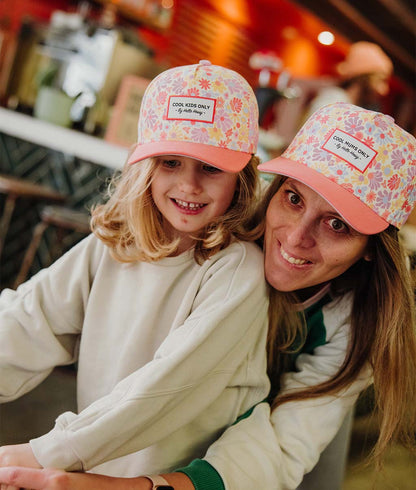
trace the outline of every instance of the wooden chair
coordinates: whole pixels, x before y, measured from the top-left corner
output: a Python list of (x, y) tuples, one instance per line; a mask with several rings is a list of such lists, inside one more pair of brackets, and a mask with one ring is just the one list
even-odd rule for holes
[(7, 233), (9, 229), (10, 222), (15, 208), (17, 199), (28, 199), (53, 203), (61, 203), (65, 201), (66, 196), (48, 187), (30, 182), (20, 178), (13, 177), (6, 175), (0, 175), (0, 193), (6, 195), (3, 211), (0, 220), (0, 258), (2, 253)]
[(28, 278), (27, 277), (33, 262), (42, 237), (48, 227), (53, 226), (56, 228), (56, 238), (50, 250), (51, 262), (61, 254), (63, 250), (63, 239), (66, 232), (71, 231), (87, 234), (90, 232), (89, 220), (89, 216), (86, 212), (74, 210), (70, 208), (62, 206), (50, 205), (43, 208), (41, 212), (41, 221), (35, 226), (32, 237), (23, 259), (22, 264), (14, 283), (14, 289)]

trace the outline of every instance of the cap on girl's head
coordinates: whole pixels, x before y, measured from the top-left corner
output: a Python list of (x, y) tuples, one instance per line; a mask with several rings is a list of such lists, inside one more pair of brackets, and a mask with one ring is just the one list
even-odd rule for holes
[(138, 125), (138, 143), (128, 161), (134, 163), (145, 158), (167, 154), (186, 156), (200, 160), (227, 171), (238, 172), (248, 163), (252, 155), (256, 152), (258, 140), (258, 106), (253, 90), (245, 79), (233, 70), (214, 65), (204, 60), (197, 64), (172, 68), (158, 75), (148, 86), (142, 100)]
[(258, 170), (289, 176), (307, 185), (327, 200), (354, 229), (365, 234), (375, 234), (385, 229), (391, 224), (398, 228), (405, 222), (415, 203), (416, 197), (416, 139), (411, 135), (395, 124), (392, 117), (345, 103), (334, 103), (321, 108), (310, 117), (281, 156), (270, 161), (259, 165)]

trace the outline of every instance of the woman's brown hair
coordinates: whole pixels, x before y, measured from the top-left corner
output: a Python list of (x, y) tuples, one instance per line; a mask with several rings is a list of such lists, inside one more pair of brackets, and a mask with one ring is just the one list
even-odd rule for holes
[[(342, 275), (332, 282), (332, 295), (337, 298), (350, 291), (354, 297), (350, 321), (351, 331), (349, 346), (344, 362), (335, 375), (327, 381), (300, 391), (277, 395), (272, 404), (272, 409), (287, 402), (338, 394), (355, 380), (367, 363), (371, 365), (373, 373), (376, 408), (380, 417), (380, 431), (378, 440), (373, 450), (374, 459), (381, 464), (382, 455), (390, 442), (395, 438), (414, 450), (415, 444), (416, 410), (416, 344), (414, 291), (405, 254), (399, 241), (397, 229), (391, 226), (382, 232), (369, 238), (370, 261), (361, 259)], [(273, 382), (278, 382), (278, 378), (287, 367), (295, 339), (306, 338), (306, 325), (304, 315), (296, 311), (295, 304), (299, 302), (295, 293), (283, 293), (270, 288), (268, 358), (269, 374)], [(284, 177), (277, 177), (271, 185), (256, 214), (257, 218), (263, 217), (257, 231), (264, 229), (264, 217), (270, 201), (284, 180)]]

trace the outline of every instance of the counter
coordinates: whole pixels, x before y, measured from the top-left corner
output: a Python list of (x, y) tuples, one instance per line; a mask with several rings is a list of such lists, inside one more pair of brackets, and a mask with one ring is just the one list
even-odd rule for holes
[(102, 139), (95, 137), (70, 129), (54, 125), (36, 118), (20, 113), (0, 107), (0, 132), (7, 134), (56, 151), (71, 155), (82, 160), (101, 165), (114, 169), (121, 169), (126, 161), (129, 149), (109, 143)]

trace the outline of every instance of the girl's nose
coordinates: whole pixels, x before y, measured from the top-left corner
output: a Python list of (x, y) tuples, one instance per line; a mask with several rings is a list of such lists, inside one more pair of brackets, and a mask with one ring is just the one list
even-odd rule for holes
[(178, 185), (181, 190), (186, 193), (197, 194), (201, 192), (202, 188), (199, 176), (197, 170), (193, 164), (190, 168), (184, 168), (180, 173), (178, 177)]
[(314, 237), (313, 230), (313, 224), (305, 219), (298, 219), (291, 223), (288, 228), (287, 235), (287, 243), (293, 247), (304, 248), (309, 248), (314, 246), (316, 242)]

